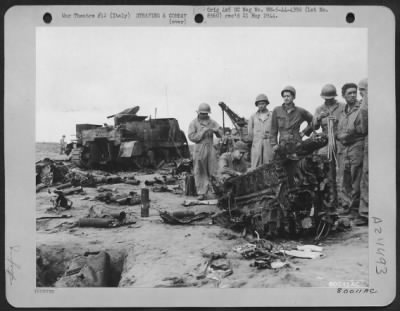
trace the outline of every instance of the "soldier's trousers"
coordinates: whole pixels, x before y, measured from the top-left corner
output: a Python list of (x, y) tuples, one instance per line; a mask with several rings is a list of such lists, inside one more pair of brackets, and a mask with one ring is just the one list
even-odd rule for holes
[(213, 145), (208, 143), (202, 144), (196, 144), (194, 150), (193, 160), (194, 170), (194, 175), (197, 193), (199, 195), (206, 195), (211, 186), (210, 177), (215, 174), (217, 168), (217, 164), (216, 153)]
[(364, 150), (363, 167), (361, 179), (360, 190), (361, 191), (360, 196), (360, 201), (359, 214), (364, 217), (368, 217), (369, 203), (369, 176), (368, 171), (369, 173), (368, 160), (368, 137), (365, 138)]
[(339, 174), (340, 178), (341, 192), (343, 196), (349, 198), (349, 206), (351, 210), (359, 211), (360, 201), (360, 185), (363, 167), (364, 149), (364, 141), (358, 141), (350, 145), (344, 147), (341, 154), (339, 166), (340, 173)]

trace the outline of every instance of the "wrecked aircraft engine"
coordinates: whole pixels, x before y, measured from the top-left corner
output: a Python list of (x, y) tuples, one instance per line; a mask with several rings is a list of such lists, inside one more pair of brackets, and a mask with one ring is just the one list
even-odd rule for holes
[[(326, 159), (312, 153), (327, 144), (327, 137), (318, 134), (294, 146), (284, 146), (280, 151), (279, 158), (268, 164), (263, 165), (243, 175), (228, 179), (223, 184), (219, 184), (214, 180), (213, 185), (215, 191), (219, 197), (219, 206), (225, 210), (213, 218), (215, 223), (235, 229), (251, 232), (256, 231), (258, 235), (269, 237), (297, 235), (301, 233), (315, 233), (318, 239), (327, 235), (337, 216), (331, 210), (332, 187), (337, 186), (329, 184), (327, 177), (327, 173), (329, 169), (329, 164)], [(295, 151), (299, 159), (292, 160), (283, 154), (289, 151)]]
[(90, 168), (113, 166), (142, 168), (151, 166), (154, 167), (163, 160), (167, 162), (178, 159), (189, 158), (190, 154), (187, 141), (184, 133), (180, 128), (177, 120), (173, 118), (153, 119), (145, 120), (147, 116), (136, 116), (140, 107), (136, 107), (124, 110), (120, 113), (107, 117), (109, 118), (114, 117), (114, 126), (107, 125), (81, 124), (76, 124), (76, 133), (77, 141), (73, 149), (68, 148), (72, 154), (71, 158), (73, 163), (81, 167)]

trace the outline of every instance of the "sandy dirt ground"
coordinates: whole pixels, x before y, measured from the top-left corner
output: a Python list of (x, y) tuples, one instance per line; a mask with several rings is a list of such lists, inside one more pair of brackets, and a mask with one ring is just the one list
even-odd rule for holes
[[(37, 193), (36, 205), (37, 217), (67, 215), (73, 216), (69, 218), (37, 220), (37, 253), (42, 259), (41, 283), (49, 287), (64, 273), (71, 259), (88, 251), (104, 251), (109, 252), (115, 275), (112, 286), (127, 287), (217, 287), (221, 288), (238, 287), (250, 288), (273, 287), (328, 287), (330, 282), (355, 280), (362, 286), (368, 285), (368, 227), (353, 227), (347, 231), (333, 233), (318, 245), (323, 247), (322, 257), (315, 259), (286, 258), (289, 265), (279, 269), (259, 269), (253, 266), (254, 259), (245, 259), (233, 249), (248, 243), (249, 236), (243, 237), (238, 233), (211, 223), (211, 217), (186, 225), (172, 225), (164, 223), (159, 215), (160, 210), (170, 212), (185, 210), (214, 213), (220, 210), (216, 205), (183, 207), (184, 200), (194, 198), (170, 193), (158, 193), (150, 191), (150, 214), (148, 218), (140, 217), (140, 205), (115, 205), (87, 199), (98, 195), (96, 188), (84, 188), (85, 193), (67, 196), (73, 203), (73, 208), (57, 214), (51, 210), (50, 196), (45, 189)], [(74, 226), (78, 219), (87, 216), (92, 206), (109, 211), (125, 211), (132, 224), (115, 228), (91, 228)], [(233, 273), (227, 276), (219, 274), (209, 275), (205, 278), (199, 278), (207, 260), (202, 254), (217, 253), (227, 253), (225, 262), (229, 264)], [(132, 191), (139, 193), (144, 181), (160, 175), (147, 175), (137, 173), (136, 178), (142, 181), (141, 185), (114, 184), (106, 186), (121, 193)], [(274, 250), (282, 248), (289, 249), (299, 245), (312, 244), (312, 240), (279, 240), (271, 241)], [(40, 146), (37, 153), (38, 160), (44, 157), (60, 158), (53, 149)]]

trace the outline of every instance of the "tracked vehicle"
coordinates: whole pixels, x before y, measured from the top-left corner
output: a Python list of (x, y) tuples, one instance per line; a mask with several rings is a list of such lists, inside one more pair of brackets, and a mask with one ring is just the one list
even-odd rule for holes
[(139, 109), (138, 105), (136, 107), (125, 110), (107, 118), (114, 118), (114, 126), (91, 124), (76, 124), (76, 141), (73, 147), (69, 146), (72, 162), (81, 167), (85, 168), (108, 167), (143, 168), (144, 167), (155, 167), (162, 161), (168, 162), (176, 159), (185, 158), (189, 158), (190, 154), (187, 141), (184, 132), (180, 129), (177, 119), (171, 118), (147, 119), (147, 116), (140, 116), (136, 115)]

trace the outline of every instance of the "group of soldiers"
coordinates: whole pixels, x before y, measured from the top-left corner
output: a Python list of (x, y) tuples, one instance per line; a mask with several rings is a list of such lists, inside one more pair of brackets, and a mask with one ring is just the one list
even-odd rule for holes
[[(270, 103), (266, 94), (261, 94), (256, 97), (255, 104), (257, 111), (250, 116), (248, 123), (248, 136), (246, 140), (251, 142), (251, 169), (270, 162), (276, 158), (279, 150), (287, 144), (291, 144), (302, 141), (303, 136), (309, 136), (319, 129), (328, 137), (328, 145), (318, 150), (318, 154), (327, 158), (329, 163), (329, 180), (335, 184), (339, 182), (339, 196), (335, 186), (333, 205), (341, 208), (341, 213), (349, 214), (354, 220), (357, 225), (366, 225), (368, 221), (368, 82), (366, 78), (357, 83), (347, 83), (342, 86), (341, 93), (344, 103), (338, 101), (336, 87), (331, 84), (324, 85), (320, 94), (324, 102), (316, 110), (314, 115), (294, 103), (296, 96), (296, 89), (290, 85), (282, 89), (281, 94), (284, 103), (270, 111), (267, 107)], [(249, 169), (244, 156), (249, 150), (248, 145), (242, 141), (237, 141), (233, 147), (233, 151), (224, 153), (217, 160), (217, 155), (213, 145), (214, 141), (214, 135), (219, 138), (223, 137), (224, 131), (220, 125), (209, 117), (211, 109), (207, 103), (201, 103), (197, 111), (197, 117), (190, 124), (188, 134), (189, 139), (195, 144), (193, 152), (194, 170), (194, 175), (198, 199), (206, 199), (211, 188), (210, 176), (216, 176), (222, 180), (245, 173)], [(291, 160), (288, 170), (294, 169), (299, 156), (294, 152), (286, 156)], [(304, 122), (308, 124), (300, 131), (301, 126)], [(362, 99), (358, 100), (358, 91)]]

